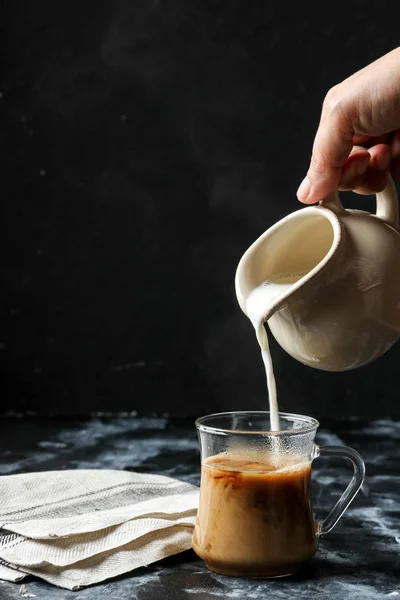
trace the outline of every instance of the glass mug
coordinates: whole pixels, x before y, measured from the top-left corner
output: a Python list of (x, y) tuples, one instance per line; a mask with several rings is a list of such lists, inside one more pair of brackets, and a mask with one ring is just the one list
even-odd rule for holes
[[(337, 446), (319, 447), (313, 442), (319, 423), (311, 417), (280, 412), (280, 431), (270, 432), (269, 412), (250, 411), (213, 414), (197, 419), (196, 424), (200, 443), (202, 464), (199, 508), (191, 546), (210, 570), (223, 575), (264, 578), (282, 577), (292, 574), (317, 551), (319, 538), (333, 528), (359, 490), (364, 480), (365, 466), (362, 457), (352, 448)], [(325, 519), (320, 524), (314, 519), (311, 496), (311, 462), (319, 456), (332, 456), (350, 459), (354, 470), (352, 479), (343, 494)]]

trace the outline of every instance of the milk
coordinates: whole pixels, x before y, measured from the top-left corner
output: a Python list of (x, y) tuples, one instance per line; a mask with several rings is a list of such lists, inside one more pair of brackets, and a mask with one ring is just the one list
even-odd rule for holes
[(246, 313), (255, 328), (257, 340), (260, 346), (266, 373), (269, 401), (271, 430), (275, 431), (279, 431), (280, 427), (279, 422), (279, 411), (276, 388), (276, 384), (267, 333), (264, 326), (264, 316), (274, 302), (288, 290), (293, 284), (304, 276), (307, 272), (297, 272), (295, 273), (283, 273), (274, 275), (271, 279), (265, 281), (251, 292), (246, 301)]

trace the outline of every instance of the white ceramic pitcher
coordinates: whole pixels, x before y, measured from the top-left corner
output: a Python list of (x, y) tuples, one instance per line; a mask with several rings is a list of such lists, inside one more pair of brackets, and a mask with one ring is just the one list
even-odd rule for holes
[(244, 254), (238, 265), (235, 282), (237, 298), (242, 309), (246, 314), (246, 300), (250, 293), (265, 280), (271, 280), (283, 273), (307, 273), (266, 306), (264, 318), (277, 341), (289, 354), (304, 364), (323, 370), (337, 371), (355, 368), (375, 360), (390, 348), (400, 335), (400, 238), (398, 216), (398, 199), (394, 183), (391, 177), (385, 190), (377, 195), (377, 215), (357, 210), (347, 210), (342, 206), (337, 191), (316, 206), (310, 206), (293, 212), (274, 225), (258, 238)]

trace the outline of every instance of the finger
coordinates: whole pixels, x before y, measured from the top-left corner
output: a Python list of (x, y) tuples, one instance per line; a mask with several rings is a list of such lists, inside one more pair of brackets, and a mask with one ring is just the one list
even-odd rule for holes
[(353, 136), (353, 143), (359, 145), (363, 145), (367, 143), (371, 138), (370, 136)]
[(360, 183), (353, 189), (356, 193), (364, 195), (374, 194), (381, 191), (386, 187), (391, 157), (390, 147), (384, 144), (379, 144), (368, 149), (371, 156), (369, 165)]
[(369, 136), (353, 136), (353, 143), (356, 145), (360, 145), (367, 148), (374, 146), (378, 144), (389, 144), (392, 135), (393, 134), (389, 133), (378, 136), (373, 137)]
[(396, 131), (392, 139), (391, 148), (392, 159), (391, 164), (391, 174), (395, 180), (400, 180), (400, 131)]
[(342, 172), (342, 176), (339, 185), (339, 191), (346, 191), (351, 190), (361, 185), (362, 185), (363, 179), (370, 163), (371, 156), (367, 149), (363, 149), (353, 148), (352, 152), (344, 165)]
[(353, 145), (353, 128), (350, 120), (332, 94), (328, 94), (323, 107), (320, 124), (318, 128), (314, 142), (310, 166), (306, 177), (301, 184), (297, 192), (298, 199), (304, 203), (311, 204), (321, 200), (338, 187), (342, 174), (342, 169), (349, 155)]

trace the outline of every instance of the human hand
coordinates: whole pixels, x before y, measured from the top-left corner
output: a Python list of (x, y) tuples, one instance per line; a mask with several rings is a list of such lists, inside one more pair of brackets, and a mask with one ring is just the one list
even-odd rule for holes
[(382, 191), (386, 184), (389, 171), (395, 179), (400, 179), (400, 48), (397, 48), (354, 74), (330, 90), (324, 101), (319, 125), (314, 142), (310, 166), (306, 176), (296, 193), (300, 201), (311, 204), (321, 200), (334, 190), (352, 190), (361, 194), (369, 194)]

